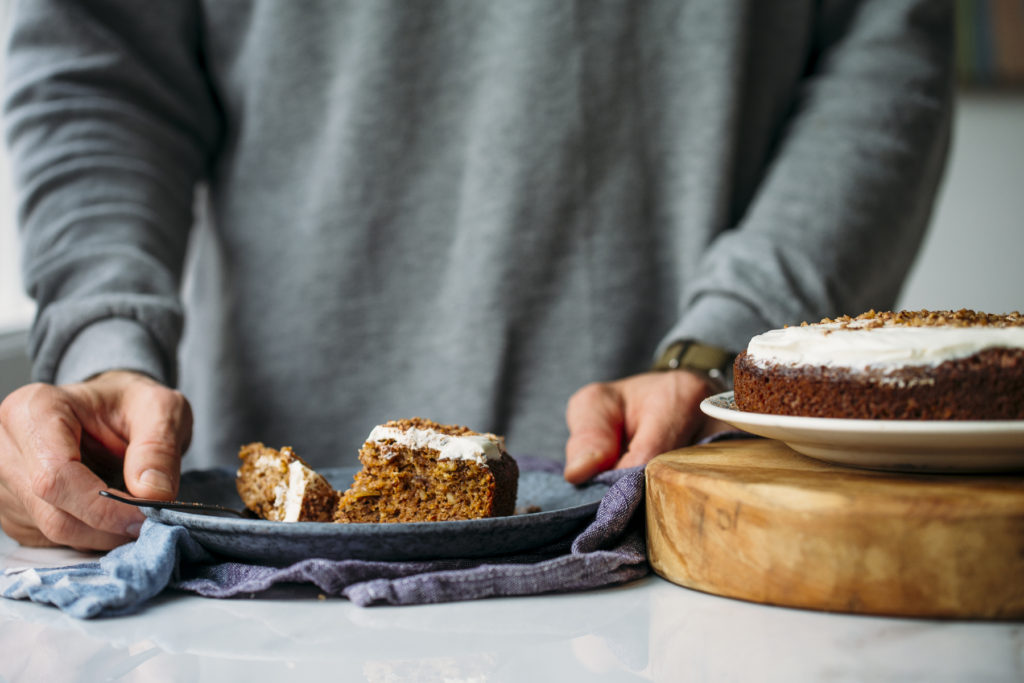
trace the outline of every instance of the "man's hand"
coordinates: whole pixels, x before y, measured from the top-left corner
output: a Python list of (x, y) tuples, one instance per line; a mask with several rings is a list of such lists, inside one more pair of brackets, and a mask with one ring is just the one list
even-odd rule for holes
[(700, 402), (712, 393), (702, 377), (686, 371), (674, 370), (640, 374), (612, 382), (589, 384), (578, 391), (569, 399), (566, 416), (570, 434), (566, 447), (565, 479), (572, 483), (582, 483), (602, 471), (645, 464), (659, 454), (688, 444), (729, 427), (705, 417), (699, 409)]
[(0, 405), (0, 526), (7, 535), (25, 545), (65, 545), (80, 549), (110, 549), (136, 537), (144, 516), (136, 509), (97, 495), (100, 489), (124, 487), (133, 496), (169, 500), (176, 496), (180, 472), (180, 459), (191, 438), (192, 418), (190, 405), (182, 395), (139, 373), (113, 370), (82, 383), (65, 385), (31, 384), (12, 392)]

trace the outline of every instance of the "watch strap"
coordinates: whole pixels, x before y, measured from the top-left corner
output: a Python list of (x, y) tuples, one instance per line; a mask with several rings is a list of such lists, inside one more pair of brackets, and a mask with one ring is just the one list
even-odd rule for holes
[(685, 370), (701, 375), (716, 391), (724, 391), (732, 387), (733, 363), (737, 354), (728, 350), (691, 339), (684, 339), (671, 343), (651, 368), (656, 371)]

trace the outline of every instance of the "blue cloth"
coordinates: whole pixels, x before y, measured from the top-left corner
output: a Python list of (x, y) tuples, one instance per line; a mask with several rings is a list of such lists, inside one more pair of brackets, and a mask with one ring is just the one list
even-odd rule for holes
[(54, 605), (72, 616), (82, 618), (119, 615), (133, 611), (174, 582), (179, 571), (211, 562), (213, 557), (193, 540), (186, 529), (157, 523), (147, 520), (137, 541), (118, 547), (98, 561), (62, 567), (29, 569), (8, 569), (0, 578), (0, 596), (27, 600)]
[(362, 606), (382, 604), (405, 605), (591, 589), (630, 581), (648, 574), (643, 521), (644, 478), (643, 467), (601, 474), (597, 480), (611, 483), (591, 523), (574, 537), (525, 554), (488, 559), (401, 562), (307, 559), (283, 568), (224, 561), (211, 555), (191, 537), (186, 529), (146, 520), (137, 541), (118, 547), (98, 561), (57, 568), (9, 569), (0, 579), (0, 596), (27, 600), (56, 606), (73, 617), (86, 618), (132, 613), (167, 588), (220, 598), (258, 593), (281, 583), (311, 583), (329, 595), (341, 595)]

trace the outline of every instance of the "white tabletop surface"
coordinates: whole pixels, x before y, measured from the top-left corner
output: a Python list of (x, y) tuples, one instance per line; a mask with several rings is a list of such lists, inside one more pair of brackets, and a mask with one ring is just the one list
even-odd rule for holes
[[(179, 594), (162, 595), (134, 616), (83, 621), (69, 617), (54, 608), (0, 598), (0, 681), (279, 681), (302, 680), (377, 681), (721, 681), (1024, 681), (1024, 623), (936, 621), (839, 615), (766, 606), (717, 597), (682, 588), (653, 575), (625, 586), (582, 593), (406, 607), (358, 607), (341, 598), (319, 596), (315, 588), (288, 588), (256, 597), (220, 601)], [(0, 533), (0, 563), (5, 567), (44, 566), (96, 559), (70, 550), (22, 548)]]

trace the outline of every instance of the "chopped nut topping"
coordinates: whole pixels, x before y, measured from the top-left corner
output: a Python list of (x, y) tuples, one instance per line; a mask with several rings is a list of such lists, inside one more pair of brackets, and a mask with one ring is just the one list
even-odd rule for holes
[(1005, 314), (995, 314), (980, 312), (968, 309), (961, 309), (957, 311), (946, 310), (940, 311), (918, 310), (920, 311), (878, 312), (871, 310), (854, 317), (847, 315), (840, 316), (834, 319), (828, 318), (821, 319), (820, 324), (839, 324), (840, 328), (871, 329), (888, 326), (929, 327), (947, 326), (958, 327), (987, 326), (1004, 328), (1024, 326), (1024, 315), (1017, 311)]

